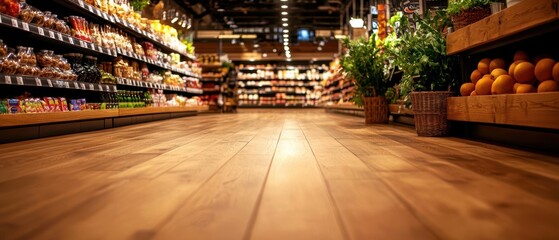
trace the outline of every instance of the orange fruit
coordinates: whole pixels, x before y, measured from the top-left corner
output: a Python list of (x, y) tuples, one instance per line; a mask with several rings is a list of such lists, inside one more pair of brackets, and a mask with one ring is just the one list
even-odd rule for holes
[(559, 83), (553, 80), (545, 80), (547, 81), (543, 81), (538, 85), (537, 92), (539, 93), (544, 92), (548, 92), (559, 91)]
[(491, 61), (489, 67), (490, 67), (490, 71), (493, 71), (495, 69), (500, 68), (504, 69), (506, 67), (504, 59), (500, 58), (496, 58)]
[(491, 76), (493, 75), (487, 74), (486, 74), (481, 78), (488, 78), (495, 79)]
[(559, 62), (555, 64), (552, 70), (552, 74), (553, 78), (555, 81), (559, 81)]
[(515, 93), (519, 94), (522, 93), (535, 93), (536, 91), (536, 90), (532, 84), (518, 84), (518, 86), (515, 91)]
[(510, 94), (514, 93), (514, 88), (515, 82), (513, 78), (508, 75), (502, 75), (497, 78), (496, 79), (492, 85), (491, 89), (491, 93), (495, 95), (500, 94)]
[(471, 92), (473, 92), (475, 89), (475, 84), (473, 83), (464, 83), (460, 88), (461, 97), (462, 96), (470, 96)]
[(518, 88), (521, 84), (519, 83), (515, 83), (513, 87), (513, 90), (516, 94), (516, 92)]
[(476, 69), (477, 70), (474, 70), (471, 74), (470, 78), (471, 82), (475, 84), (478, 80), (482, 78), (482, 76), (483, 76), (481, 72)]
[(535, 68), (533, 64), (529, 62), (521, 62), (516, 65), (516, 66), (514, 70), (514, 77), (518, 83), (530, 83), (535, 79), (534, 70)]
[(490, 78), (485, 77), (481, 79), (476, 83), (475, 88), (476, 95), (490, 95), (491, 93), (492, 85), (494, 82), (494, 80)]
[(547, 58), (552, 58), (552, 56), (548, 54), (541, 54), (533, 58), (532, 62), (534, 65), (538, 63), (541, 60)]
[(520, 50), (521, 51), (517, 51), (514, 53), (513, 60), (515, 62), (519, 60), (530, 61), (530, 58), (528, 54), (524, 51)]
[(483, 74), (489, 74), (490, 72), (490, 67), (491, 59), (487, 58), (483, 58), (478, 64), (478, 71), (482, 73)]
[(470, 96), (476, 96), (477, 95), (475, 90), (471, 92)]
[(556, 63), (556, 61), (550, 58), (544, 58), (537, 62), (535, 66), (535, 77), (541, 82), (547, 80), (549, 80), (553, 78), (552, 72), (553, 68)]
[(518, 60), (514, 62), (513, 62), (510, 66), (508, 70), (508, 74), (515, 79), (514, 74), (514, 70), (518, 63), (523, 62), (525, 61), (523, 60)]
[(490, 75), (491, 75), (493, 79), (495, 79), (500, 76), (503, 75), (508, 75), (508, 72), (505, 70), (501, 68), (497, 68), (493, 70), (492, 70)]

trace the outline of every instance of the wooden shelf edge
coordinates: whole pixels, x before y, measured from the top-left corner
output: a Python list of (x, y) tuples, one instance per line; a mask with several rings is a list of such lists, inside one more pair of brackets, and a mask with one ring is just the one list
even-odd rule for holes
[(405, 104), (401, 104), (395, 103), (397, 104), (389, 104), (389, 108), (390, 114), (395, 115), (413, 115), (413, 111), (405, 106)]
[(447, 54), (452, 55), (460, 53), (495, 41), (507, 37), (556, 21), (559, 19), (558, 13), (554, 6), (556, 0), (523, 0), (523, 1), (509, 8), (503, 10), (486, 18), (451, 33), (447, 37)]
[(354, 110), (363, 111), (363, 108), (353, 104), (337, 104), (333, 105), (328, 105), (324, 106), (324, 108), (329, 109), (346, 110)]
[(35, 113), (13, 114), (6, 114), (0, 115), (0, 127), (12, 127), (28, 125), (51, 123), (64, 122), (84, 120), (104, 118), (117, 117), (119, 112), (119, 109), (112, 109), (110, 110), (92, 110), (82, 111), (64, 112), (42, 113)]
[(447, 115), (449, 120), (486, 123), (510, 125), (554, 129), (559, 129), (559, 92), (550, 92), (552, 93), (522, 94), (494, 95), (486, 96), (458, 97), (451, 97), (448, 101), (448, 111)]

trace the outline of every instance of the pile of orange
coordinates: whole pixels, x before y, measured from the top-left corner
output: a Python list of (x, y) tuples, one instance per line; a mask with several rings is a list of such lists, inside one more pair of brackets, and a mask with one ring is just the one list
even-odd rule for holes
[(471, 82), (464, 83), (460, 89), (461, 96), (488, 95), (545, 92), (559, 91), (559, 63), (552, 58), (547, 56), (540, 56), (531, 61), (528, 54), (523, 51), (518, 51), (514, 54), (512, 63), (508, 67), (508, 72), (505, 60), (501, 58), (492, 59), (486, 58), (482, 59), (478, 64), (476, 69), (471, 73), (470, 78)]

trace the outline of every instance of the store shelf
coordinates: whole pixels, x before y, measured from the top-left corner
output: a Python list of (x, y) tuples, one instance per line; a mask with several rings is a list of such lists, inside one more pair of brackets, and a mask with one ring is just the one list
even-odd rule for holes
[(128, 108), (118, 109), (118, 116), (128, 116), (139, 115), (154, 114), (162, 113), (185, 112), (193, 112), (207, 110), (207, 109), (200, 106), (193, 106), (191, 107), (157, 107), (135, 108)]
[(451, 97), (448, 101), (448, 120), (475, 122), (501, 124), (523, 126), (555, 129), (559, 129), (559, 92), (553, 92), (551, 93), (523, 94), (497, 95), (485, 96), (457, 97)]
[(346, 110), (354, 110), (363, 111), (363, 108), (358, 106), (354, 104), (334, 104), (332, 105), (328, 105), (324, 106), (324, 108), (329, 109)]
[(81, 40), (65, 34), (52, 30), (36, 26), (36, 25), (27, 23), (15, 18), (0, 13), (0, 26), (4, 26), (14, 28), (19, 30), (25, 32), (35, 35), (43, 40), (70, 47), (81, 50), (81, 51), (90, 52), (107, 55), (115, 57), (117, 53), (111, 49), (105, 48), (89, 42)]
[(64, 112), (42, 113), (9, 114), (0, 115), (0, 127), (9, 127), (40, 124), (61, 122), (76, 121), (94, 119), (117, 117), (119, 113), (119, 109), (113, 109), (109, 110), (92, 110), (84, 111)]
[(215, 94), (220, 93), (220, 90), (218, 89), (202, 89), (204, 95), (205, 94)]
[(173, 47), (166, 43), (155, 35), (139, 28), (135, 26), (127, 21), (115, 16), (113, 16), (98, 9), (86, 3), (82, 0), (54, 0), (62, 4), (70, 4), (76, 9), (82, 12), (87, 14), (96, 16), (98, 18), (103, 20), (107, 23), (115, 25), (127, 32), (135, 36), (147, 39), (155, 45), (169, 52), (175, 52), (180, 54), (192, 60), (196, 59), (194, 55), (181, 51)]
[(170, 65), (159, 62), (145, 56), (140, 55), (133, 52), (130, 52), (123, 49), (117, 48), (114, 51), (119, 55), (134, 59), (139, 61), (144, 62), (157, 67), (171, 71), (175, 73), (181, 74), (190, 77), (196, 78), (200, 78), (200, 76), (195, 74), (190, 71), (183, 70), (172, 66)]
[(89, 83), (85, 82), (73, 81), (59, 80), (57, 79), (43, 78), (26, 76), (8, 75), (0, 74), (0, 84), (11, 85), (40, 87), (69, 89), (90, 91), (109, 92), (117, 92), (117, 89), (115, 85), (101, 84)]
[(222, 64), (220, 63), (216, 63), (218, 64), (200, 64), (200, 67), (203, 68), (221, 68), (222, 66)]
[(508, 37), (516, 36), (520, 39), (532, 36), (534, 34), (522, 34), (527, 31), (536, 29), (539, 27), (546, 26), (542, 31), (551, 31), (559, 29), (558, 21), (559, 17), (557, 5), (557, 0), (524, 0), (519, 3), (498, 13), (492, 15), (482, 20), (460, 29), (452, 33), (447, 36), (447, 53), (451, 55), (469, 51), (487, 44), (494, 43), (505, 44), (501, 40)]
[(182, 92), (196, 94), (202, 94), (202, 89), (192, 88), (181, 87), (173, 86), (165, 84), (154, 83), (141, 81), (132, 80), (124, 78), (117, 78), (117, 84), (121, 85), (137, 87), (141, 88), (158, 89), (170, 91)]

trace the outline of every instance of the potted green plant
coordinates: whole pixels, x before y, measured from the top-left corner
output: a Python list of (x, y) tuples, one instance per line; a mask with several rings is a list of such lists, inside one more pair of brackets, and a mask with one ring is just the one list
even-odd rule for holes
[(452, 19), (454, 30), (457, 30), (491, 15), (490, 2), (495, 2), (498, 0), (451, 0), (446, 11), (450, 18)]
[(384, 96), (388, 87), (387, 78), (384, 65), (385, 58), (376, 42), (376, 36), (372, 35), (369, 39), (364, 39), (352, 40), (346, 39), (342, 42), (348, 51), (346, 55), (342, 56), (340, 61), (343, 71), (349, 79), (353, 79), (355, 83), (355, 94), (353, 100), (359, 106), (364, 106), (365, 120), (366, 123), (387, 123), (389, 118), (388, 103)]
[[(448, 134), (447, 109), (447, 98), (452, 94), (451, 90), (456, 88), (457, 80), (455, 69), (457, 61), (456, 57), (446, 55), (446, 38), (441, 31), (448, 25), (448, 16), (440, 11), (434, 14), (426, 13), (424, 18), (414, 17), (415, 26), (406, 25), (407, 20), (403, 17), (403, 25), (404, 29), (401, 29), (401, 40), (399, 48), (399, 61), (404, 72), (400, 88), (404, 93), (410, 92), (411, 103), (415, 121), (416, 129), (419, 136), (443, 136)], [(404, 28), (413, 26), (414, 30)]]

